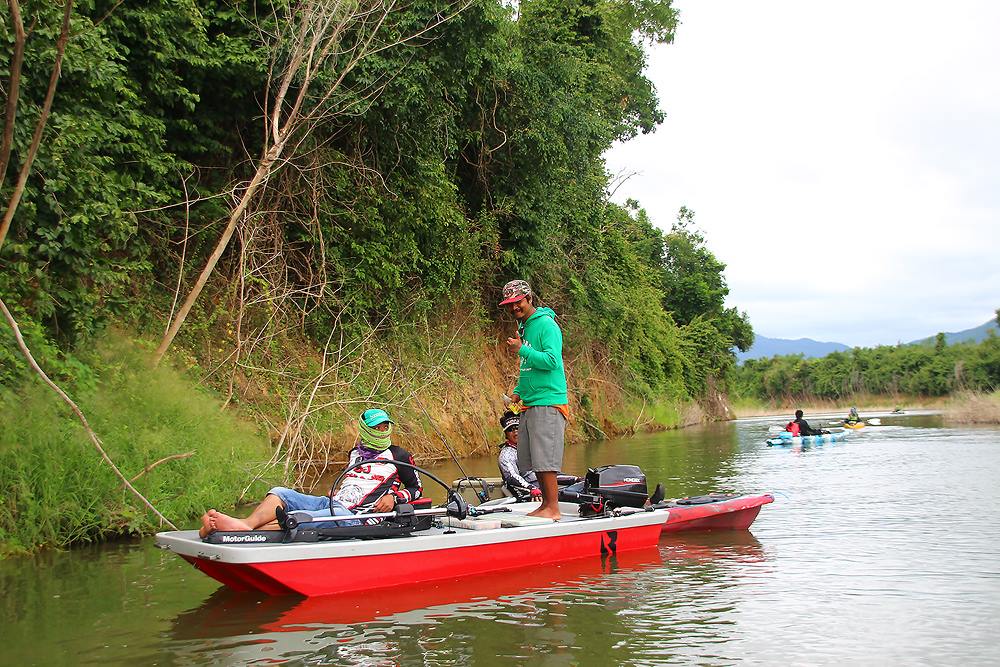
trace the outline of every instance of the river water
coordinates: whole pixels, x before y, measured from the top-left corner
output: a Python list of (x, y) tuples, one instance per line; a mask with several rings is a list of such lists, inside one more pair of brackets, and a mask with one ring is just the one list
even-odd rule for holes
[[(936, 415), (883, 416), (883, 426), (866, 428), (844, 443), (791, 449), (765, 447), (768, 425), (780, 420), (745, 420), (568, 448), (565, 469), (575, 471), (611, 462), (640, 464), (652, 483), (663, 481), (669, 498), (718, 491), (773, 492), (777, 501), (764, 507), (750, 532), (693, 533), (663, 538), (655, 549), (621, 554), (611, 560), (587, 559), (388, 593), (313, 599), (275, 598), (228, 592), (175, 556), (153, 548), (151, 539), (0, 561), (2, 663), (14, 665), (95, 664), (201, 665), (206, 664), (466, 665), (475, 664), (588, 665), (728, 664), (1000, 665), (1000, 428), (944, 428)], [(492, 459), (463, 461), (468, 474), (496, 475)], [(455, 467), (433, 468), (445, 480), (457, 477)]]

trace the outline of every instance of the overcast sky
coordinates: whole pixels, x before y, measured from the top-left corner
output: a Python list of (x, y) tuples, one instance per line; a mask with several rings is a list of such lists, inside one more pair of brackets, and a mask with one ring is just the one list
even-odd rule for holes
[(658, 225), (668, 230), (682, 204), (690, 207), (711, 251), (728, 266), (729, 304), (747, 312), (757, 334), (780, 338), (808, 338), (864, 346), (905, 342), (944, 331), (959, 331), (992, 319), (1000, 299), (1000, 1), (869, 0), (828, 3), (806, 0), (675, 0), (682, 21), (674, 44), (652, 47), (647, 74), (656, 86), (667, 120), (654, 132), (616, 147), (606, 156), (612, 174), (635, 173), (618, 188), (614, 199), (637, 198)]

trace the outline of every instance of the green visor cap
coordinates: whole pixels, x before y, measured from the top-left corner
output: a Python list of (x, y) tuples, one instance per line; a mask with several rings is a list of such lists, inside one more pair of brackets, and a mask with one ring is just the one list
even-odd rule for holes
[(389, 415), (385, 410), (379, 409), (369, 409), (362, 413), (361, 417), (364, 423), (369, 427), (373, 428), (386, 422), (393, 423)]

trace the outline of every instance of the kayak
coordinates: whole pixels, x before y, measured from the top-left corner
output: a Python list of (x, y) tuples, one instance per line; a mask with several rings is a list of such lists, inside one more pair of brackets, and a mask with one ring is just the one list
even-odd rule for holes
[[(460, 518), (445, 515), (433, 526), (408, 535), (378, 539), (359, 538), (309, 542), (272, 541), (274, 531), (248, 531), (224, 534), (214, 533), (218, 543), (204, 542), (195, 530), (161, 532), (156, 535), (156, 546), (181, 556), (205, 574), (234, 589), (276, 595), (296, 594), (310, 596), (377, 590), (581, 558), (596, 557), (655, 546), (670, 511), (662, 509), (619, 508), (618, 513), (589, 517), (572, 516), (581, 507), (571, 503), (559, 503), (563, 518), (557, 522), (525, 516), (535, 507), (525, 503), (505, 508), (507, 512)], [(226, 537), (237, 537), (239, 541), (224, 543)]]
[(807, 444), (823, 444), (842, 441), (847, 438), (848, 432), (843, 431), (819, 435), (801, 436), (793, 436), (789, 433), (785, 432), (774, 438), (769, 438), (766, 442), (768, 446), (793, 446)]
[(844, 421), (842, 425), (844, 428), (851, 429), (863, 429), (867, 424), (863, 421), (854, 422), (854, 423)]
[(712, 495), (687, 498), (667, 502), (664, 507), (669, 510), (669, 516), (662, 528), (662, 533), (670, 533), (693, 530), (747, 530), (758, 515), (762, 506), (774, 501), (772, 494), (743, 495), (745, 496), (712, 494)]

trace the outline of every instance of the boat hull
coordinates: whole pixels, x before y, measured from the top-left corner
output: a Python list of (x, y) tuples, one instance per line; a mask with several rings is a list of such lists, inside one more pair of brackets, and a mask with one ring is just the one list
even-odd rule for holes
[(847, 432), (843, 431), (833, 433), (818, 435), (771, 438), (767, 440), (767, 446), (788, 446), (816, 444), (823, 444), (842, 441), (847, 438)]
[(773, 495), (767, 494), (751, 495), (692, 506), (670, 506), (669, 517), (662, 527), (662, 533), (671, 533), (683, 531), (708, 530), (747, 530), (758, 515), (762, 506), (774, 501)]
[(317, 596), (382, 589), (530, 566), (534, 566), (585, 557), (598, 557), (654, 546), (669, 514), (665, 509), (618, 517), (587, 519), (568, 518), (557, 523), (479, 530), (435, 531), (408, 537), (304, 544), (218, 545), (202, 543), (195, 531), (175, 531), (157, 534), (157, 545), (175, 552), (207, 575), (236, 590), (260, 591), (269, 595), (291, 595)]

